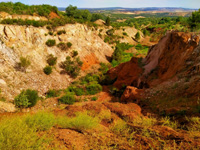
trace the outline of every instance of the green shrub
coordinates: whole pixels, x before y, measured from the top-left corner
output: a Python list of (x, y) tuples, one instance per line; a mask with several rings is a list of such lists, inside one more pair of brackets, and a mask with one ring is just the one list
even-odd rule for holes
[(61, 42), (56, 46), (61, 50), (66, 51), (68, 48), (67, 44), (62, 42)]
[(102, 86), (100, 84), (96, 83), (91, 83), (86, 86), (87, 94), (92, 95), (94, 95), (100, 92), (101, 90), (102, 92)]
[(31, 64), (30, 60), (26, 57), (20, 57), (20, 62), (18, 64), (19, 69), (22, 71), (26, 72), (26, 70), (30, 65)]
[(10, 119), (5, 119), (1, 120), (0, 125), (0, 149), (3, 150), (34, 150), (45, 149), (45, 146), (43, 145), (48, 145), (47, 141), (46, 140), (45, 141), (43, 136), (38, 136), (38, 135), (34, 128), (29, 128), (27, 124), (24, 121), (24, 117), (23, 117), (19, 116), (21, 117), (17, 117)]
[(66, 31), (65, 30), (61, 30), (57, 32), (58, 35), (65, 34), (66, 34)]
[(76, 94), (74, 95), (80, 96), (85, 94), (84, 89), (76, 86), (69, 86), (68, 89), (70, 92), (74, 92)]
[(56, 45), (56, 41), (52, 39), (48, 39), (46, 42), (46, 45), (50, 47), (51, 47)]
[(65, 94), (65, 95), (58, 99), (61, 103), (66, 104), (73, 105), (75, 103), (76, 99), (73, 93), (68, 92), (68, 93)]
[(70, 118), (66, 117), (58, 118), (58, 123), (62, 128), (66, 128), (73, 129), (78, 131), (82, 131), (90, 129), (97, 127), (98, 123), (99, 125), (99, 120), (98, 118), (94, 118), (90, 116), (86, 113), (77, 113), (76, 117)]
[(35, 106), (39, 97), (38, 96), (38, 92), (34, 90), (27, 89), (26, 91), (23, 90), (19, 95), (15, 97), (14, 102), (15, 106), (19, 107), (20, 108), (32, 107)]
[(104, 23), (108, 26), (110, 26), (111, 22), (110, 17), (107, 17), (106, 19), (106, 23)]
[(135, 38), (138, 42), (139, 41), (141, 37), (140, 38), (140, 33), (138, 31), (135, 36)]
[(117, 120), (117, 123), (116, 121), (112, 127), (111, 125), (111, 129), (114, 133), (118, 134), (122, 134), (122, 133), (127, 131), (125, 130), (129, 130), (128, 126), (126, 122), (120, 119), (121, 120)]
[(125, 32), (121, 33), (125, 36), (127, 36), (129, 35)]
[(114, 29), (110, 29), (106, 31), (106, 34), (109, 36), (113, 36), (114, 32)]
[(69, 48), (71, 48), (72, 44), (71, 42), (67, 42), (68, 49)]
[(27, 96), (29, 103), (28, 107), (32, 107), (36, 105), (38, 98), (39, 98), (38, 93), (36, 90), (27, 89), (25, 92), (25, 93)]
[(57, 62), (57, 57), (53, 57), (55, 56), (51, 54), (47, 56), (47, 62), (50, 66), (54, 66)]
[(52, 113), (44, 112), (40, 112), (33, 115), (29, 115), (27, 117), (26, 115), (25, 122), (28, 126), (28, 127), (37, 131), (44, 131), (49, 129), (54, 126), (55, 122), (55, 118), (53, 114)]
[(48, 25), (47, 27), (46, 25), (46, 29), (51, 30), (52, 30), (52, 27)]
[(15, 106), (21, 108), (25, 108), (29, 106), (30, 104), (29, 100), (28, 99), (25, 91), (22, 91), (19, 95), (15, 97), (14, 102)]
[(72, 57), (76, 57), (78, 55), (78, 51), (74, 51), (76, 50), (72, 51)]
[(72, 60), (71, 59), (69, 56), (67, 56), (65, 61), (63, 62), (61, 62), (60, 67), (67, 73), (72, 77), (75, 78), (79, 75), (81, 66), (82, 66), (83, 62), (79, 60), (81, 59), (79, 57), (75, 58)]
[(43, 71), (46, 75), (50, 75), (52, 72), (52, 67), (50, 66), (46, 66), (43, 70)]
[(51, 89), (47, 92), (46, 93), (46, 97), (48, 98), (52, 97), (56, 97), (60, 96), (60, 91), (52, 89), (51, 91)]
[(49, 35), (53, 35), (53, 32), (51, 31), (48, 32)]
[(95, 97), (92, 97), (91, 100), (93, 101), (95, 101), (99, 98)]
[(145, 29), (144, 28), (143, 33), (145, 37), (150, 35), (149, 31)]
[(136, 50), (142, 50), (143, 48), (144, 47), (140, 44), (138, 44), (135, 46)]

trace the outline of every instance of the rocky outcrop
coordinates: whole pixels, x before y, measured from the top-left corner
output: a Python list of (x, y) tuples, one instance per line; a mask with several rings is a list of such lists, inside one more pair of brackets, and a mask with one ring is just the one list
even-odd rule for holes
[(144, 90), (142, 89), (138, 89), (134, 87), (130, 86), (126, 87), (126, 88), (121, 98), (121, 102), (126, 102), (124, 103), (130, 102), (134, 102), (139, 103), (139, 101), (143, 96)]
[(121, 88), (125, 85), (128, 86), (133, 86), (137, 87), (138, 83), (138, 79), (139, 79), (143, 71), (141, 67), (140, 68), (138, 59), (133, 57), (129, 62), (123, 63), (116, 67), (109, 70), (108, 73), (109, 77), (113, 80), (116, 79), (116, 83), (115, 81), (114, 86), (120, 89)]
[(191, 59), (195, 49), (199, 46), (199, 37), (197, 36), (193, 36), (190, 34), (183, 33), (179, 32), (173, 32), (169, 33), (159, 41), (159, 43), (151, 48), (147, 56), (144, 60), (144, 64), (145, 64), (144, 68), (145, 70), (143, 76), (147, 76), (155, 70), (157, 71), (158, 79), (164, 81), (171, 78), (176, 75), (182, 71), (186, 70), (189, 62), (189, 59)]
[[(54, 36), (48, 35), (48, 31), (45, 26), (40, 28), (12, 25), (0, 25), (0, 41), (1, 39), (0, 48), (0, 80), (5, 82), (0, 82), (0, 87), (2, 91), (2, 95), (8, 99), (8, 100), (12, 100), (21, 90), (29, 88), (38, 90), (41, 95), (49, 89), (59, 89), (66, 88), (72, 80), (68, 75), (64, 74), (60, 74), (61, 69), (59, 66), (60, 62), (64, 61), (67, 56), (71, 56), (73, 50), (79, 51), (78, 52), (80, 59), (84, 62), (83, 67), (83, 71), (89, 68), (93, 65), (102, 62), (107, 63), (107, 57), (111, 56), (113, 51), (111, 47), (107, 44), (97, 35), (96, 31), (92, 31), (92, 29), (84, 25), (78, 24), (69, 24), (55, 29), (54, 34), (61, 30), (65, 30), (67, 34), (58, 35)], [(47, 65), (46, 61), (48, 54), (52, 54), (57, 57), (57, 63), (54, 69), (52, 74), (48, 76), (43, 73), (43, 68)], [(62, 51), (57, 46), (49, 47), (45, 44), (48, 39), (55, 39), (57, 44), (61, 42), (72, 42), (72, 47), (66, 51)], [(16, 64), (18, 63), (21, 56), (26, 57), (31, 61), (31, 66), (27, 69), (26, 73), (18, 71), (15, 68)]]
[[(122, 98), (124, 102), (134, 101), (140, 97), (135, 98), (135, 88), (143, 89), (151, 87), (152, 88), (169, 80), (178, 76), (179, 78), (190, 77), (196, 75), (200, 72), (200, 66), (199, 62), (200, 58), (199, 54), (200, 54), (199, 36), (190, 34), (191, 33), (185, 33), (172, 31), (168, 33), (160, 40), (158, 44), (155, 45), (150, 48), (147, 56), (143, 60), (139, 65), (136, 58), (132, 58), (132, 60), (108, 71), (108, 73), (112, 79), (116, 78), (117, 79), (114, 84), (117, 88), (121, 88), (123, 84), (128, 86), (133, 86), (132, 89), (129, 87), (126, 89)], [(190, 85), (197, 87), (191, 89), (189, 85), (188, 92), (190, 93), (192, 92), (194, 96), (198, 93), (198, 86), (199, 88), (198, 82), (194, 82)]]

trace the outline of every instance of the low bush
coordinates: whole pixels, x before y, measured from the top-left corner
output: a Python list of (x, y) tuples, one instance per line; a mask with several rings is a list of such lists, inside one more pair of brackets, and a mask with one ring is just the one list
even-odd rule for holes
[(127, 130), (129, 130), (128, 127), (127, 123), (124, 121), (120, 119), (118, 120), (116, 120), (118, 121), (114, 123), (111, 127), (111, 129), (114, 133), (119, 134), (123, 133), (124, 132)]
[(20, 61), (17, 65), (17, 69), (19, 69), (21, 71), (26, 72), (26, 70), (30, 65), (31, 64), (30, 60), (26, 57), (20, 57)]
[(68, 49), (69, 48), (71, 48), (72, 44), (71, 42), (67, 42)]
[(66, 43), (60, 42), (57, 46), (60, 50), (65, 51), (69, 48), (68, 47)]
[(22, 91), (19, 95), (14, 98), (14, 102), (15, 106), (20, 108), (24, 108), (28, 107), (30, 103), (28, 99), (25, 91)]
[(50, 75), (52, 72), (52, 67), (50, 66), (46, 66), (43, 70), (43, 71), (46, 75)]
[(59, 35), (64, 34), (66, 34), (66, 31), (64, 30), (59, 30), (61, 31), (57, 31), (58, 36)]
[(56, 122), (55, 119), (54, 115), (52, 113), (44, 112), (40, 112), (33, 115), (30, 115), (26, 116), (25, 121), (25, 122), (28, 126), (30, 128), (35, 130), (36, 131), (44, 131), (49, 129), (54, 126), (55, 122)]
[(51, 47), (56, 45), (56, 41), (52, 39), (48, 39), (46, 42), (46, 45), (50, 47)]
[(32, 150), (37, 149), (45, 149), (45, 147), (46, 146), (43, 146), (48, 144), (44, 138), (45, 137), (40, 136), (40, 138), (34, 128), (30, 128), (26, 123), (25, 124), (24, 117), (16, 117), (14, 118), (10, 119), (5, 119), (1, 120), (0, 125), (0, 149), (3, 150), (24, 150), (28, 149)]
[(91, 100), (93, 101), (95, 101), (99, 98), (95, 97), (92, 97)]
[(74, 51), (76, 50), (72, 51), (72, 57), (76, 57), (78, 55), (78, 51)]
[(140, 50), (144, 48), (143, 47), (141, 44), (138, 44), (135, 46), (136, 50)]
[(69, 92), (73, 92), (76, 94), (74, 95), (80, 96), (85, 94), (85, 93), (84, 89), (78, 86), (69, 86), (68, 89)]
[(51, 54), (47, 56), (47, 62), (50, 66), (54, 66), (57, 62), (57, 57), (55, 57), (55, 56)]
[(81, 67), (83, 63), (82, 60), (81, 62), (79, 57), (73, 58), (73, 60), (68, 56), (67, 56), (65, 61), (63, 62), (61, 62), (60, 67), (67, 73), (72, 77), (75, 78), (79, 75)]
[(15, 106), (21, 108), (31, 107), (35, 106), (39, 97), (38, 94), (38, 92), (34, 90), (27, 89), (26, 91), (24, 90), (17, 96), (15, 97), (14, 102)]
[(100, 84), (96, 83), (91, 83), (87, 85), (86, 86), (87, 94), (92, 95), (94, 95), (100, 92), (101, 90), (102, 92), (102, 86)]
[(129, 35), (125, 32), (121, 33), (125, 36), (127, 36)]
[(140, 38), (140, 33), (138, 31), (135, 35), (135, 39), (138, 41), (139, 41), (141, 37)]
[(28, 100), (30, 104), (29, 103), (28, 107), (32, 107), (36, 105), (38, 98), (39, 100), (38, 92), (35, 90), (28, 89), (25, 91), (25, 95), (27, 95)]
[(65, 94), (65, 95), (58, 99), (59, 101), (60, 102), (64, 104), (73, 105), (76, 101), (76, 99), (73, 93), (68, 92), (68, 93)]
[(60, 96), (60, 92), (61, 91), (52, 89), (51, 91), (51, 89), (47, 92), (46, 93), (46, 97), (48, 98), (52, 97), (56, 97)]
[(52, 33), (54, 32), (50, 31), (47, 33), (52, 36), (54, 34)]
[(99, 125), (99, 120), (98, 118), (94, 118), (90, 116), (86, 113), (77, 113), (76, 117), (70, 118), (66, 117), (58, 118), (58, 124), (63, 128), (67, 128), (76, 130), (80, 132), (86, 130), (91, 129), (97, 127), (98, 123)]

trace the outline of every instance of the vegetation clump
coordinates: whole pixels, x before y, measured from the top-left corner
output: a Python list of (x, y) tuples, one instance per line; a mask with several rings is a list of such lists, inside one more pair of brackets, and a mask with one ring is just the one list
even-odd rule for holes
[(72, 44), (71, 42), (67, 42), (67, 47), (70, 48), (71, 48)]
[(59, 30), (58, 32), (57, 30), (57, 35), (66, 34), (66, 31), (64, 30)]
[(50, 47), (52, 47), (56, 45), (56, 41), (52, 39), (50, 39), (46, 41), (46, 45)]
[(58, 118), (58, 123), (62, 128), (66, 128), (73, 129), (77, 131), (81, 132), (85, 130), (91, 129), (97, 127), (99, 123), (99, 119), (98, 118), (94, 118), (90, 116), (86, 113), (78, 113), (77, 112), (76, 117), (71, 118), (67, 117), (63, 118), (62, 116), (62, 118)]
[(79, 57), (74, 57), (72, 60), (71, 57), (67, 56), (65, 61), (63, 62), (61, 62), (60, 66), (63, 70), (64, 68), (64, 71), (74, 78), (75, 78), (79, 75), (81, 67), (83, 63), (82, 60), (81, 62)]
[(46, 66), (43, 70), (43, 71), (46, 75), (50, 75), (52, 72), (52, 67), (50, 66)]
[(76, 99), (73, 93), (69, 92), (66, 93), (66, 94), (58, 99), (59, 101), (60, 102), (64, 104), (72, 105), (73, 104), (76, 102)]
[(51, 54), (47, 56), (47, 60), (46, 60), (49, 65), (50, 66), (54, 66), (57, 62), (57, 57), (55, 57), (55, 56)]
[(133, 47), (133, 45), (129, 45), (128, 43), (117, 43), (116, 48), (115, 46), (115, 50), (112, 56), (112, 61), (111, 63), (113, 66), (114, 67), (121, 63), (129, 61), (132, 57), (134, 55), (131, 53), (127, 53), (123, 51), (130, 49), (129, 48)]
[(58, 14), (58, 8), (54, 6), (46, 5), (31, 5), (33, 6), (26, 5), (22, 3), (19, 2), (15, 3), (10, 2), (4, 3), (6, 2), (1, 2), (0, 5), (0, 10), (4, 12), (6, 12), (10, 14), (28, 15), (32, 15), (37, 14), (40, 16), (50, 17), (49, 16), (49, 15), (52, 11), (53, 12), (57, 14)]
[(38, 94), (38, 92), (34, 90), (28, 89), (27, 90), (23, 90), (19, 95), (15, 97), (14, 102), (15, 106), (20, 108), (24, 108), (31, 107), (35, 106), (39, 97)]
[(49, 90), (44, 94), (46, 94), (46, 98), (56, 97), (60, 96), (61, 92), (60, 94), (60, 90), (51, 89)]
[(140, 38), (140, 33), (138, 31), (135, 36), (135, 38), (138, 42), (139, 41), (141, 37)]
[(27, 58), (29, 57), (20, 57), (20, 61), (17, 65), (16, 68), (23, 72), (26, 72), (26, 70), (30, 65), (31, 63), (29, 59)]

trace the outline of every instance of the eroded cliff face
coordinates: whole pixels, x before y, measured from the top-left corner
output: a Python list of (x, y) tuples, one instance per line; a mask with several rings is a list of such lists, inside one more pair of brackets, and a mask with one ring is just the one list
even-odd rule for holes
[[(152, 96), (152, 93), (156, 93), (158, 91), (164, 91), (165, 97), (172, 95), (174, 101), (177, 97), (181, 98), (186, 97), (192, 99), (198, 99), (200, 87), (199, 83), (200, 63), (199, 64), (200, 58), (200, 41), (198, 35), (194, 35), (190, 33), (174, 32), (169, 32), (158, 43), (150, 48), (147, 56), (141, 62), (140, 59), (134, 58), (129, 62), (119, 65), (119, 66), (108, 71), (108, 74), (113, 80), (115, 77), (116, 81), (114, 85), (120, 89), (123, 85), (132, 86), (139, 89), (144, 89), (147, 91), (147, 95), (143, 94), (143, 98), (146, 97)], [(127, 100), (130, 101), (130, 97), (126, 94)], [(192, 105), (196, 104), (196, 100), (194, 100)], [(129, 92), (132, 96), (134, 93)]]
[[(60, 30), (65, 30), (67, 34), (58, 35), (54, 36), (46, 35), (44, 34), (48, 34), (48, 30), (44, 27), (39, 28), (22, 26), (12, 25), (0, 25), (0, 36), (1, 40), (0, 47), (0, 87), (2, 91), (3, 96), (10, 100), (23, 89), (29, 88), (38, 90), (41, 95), (45, 93), (49, 89), (59, 89), (66, 88), (72, 80), (68, 75), (64, 74), (60, 74), (61, 68), (60, 70), (59, 63), (65, 60), (66, 56), (69, 56), (74, 49), (79, 52), (79, 56), (84, 63), (82, 69), (85, 70), (89, 69), (92, 65), (97, 64), (100, 62), (107, 62), (107, 57), (111, 56), (113, 51), (111, 47), (105, 43), (103, 41), (97, 34), (96, 32), (84, 25), (78, 24), (69, 24), (65, 26), (59, 27), (55, 30), (55, 33)], [(52, 54), (58, 58), (57, 63), (54, 69), (52, 74), (48, 76), (43, 73), (43, 68), (47, 65), (46, 61), (48, 54)], [(49, 39), (55, 39), (57, 44), (61, 42), (72, 42), (72, 47), (66, 51), (61, 50), (55, 46), (53, 47), (49, 47), (44, 43)], [(31, 66), (27, 69), (26, 73), (18, 71), (15, 68), (16, 64), (18, 63), (21, 56), (26, 57), (31, 61)]]

